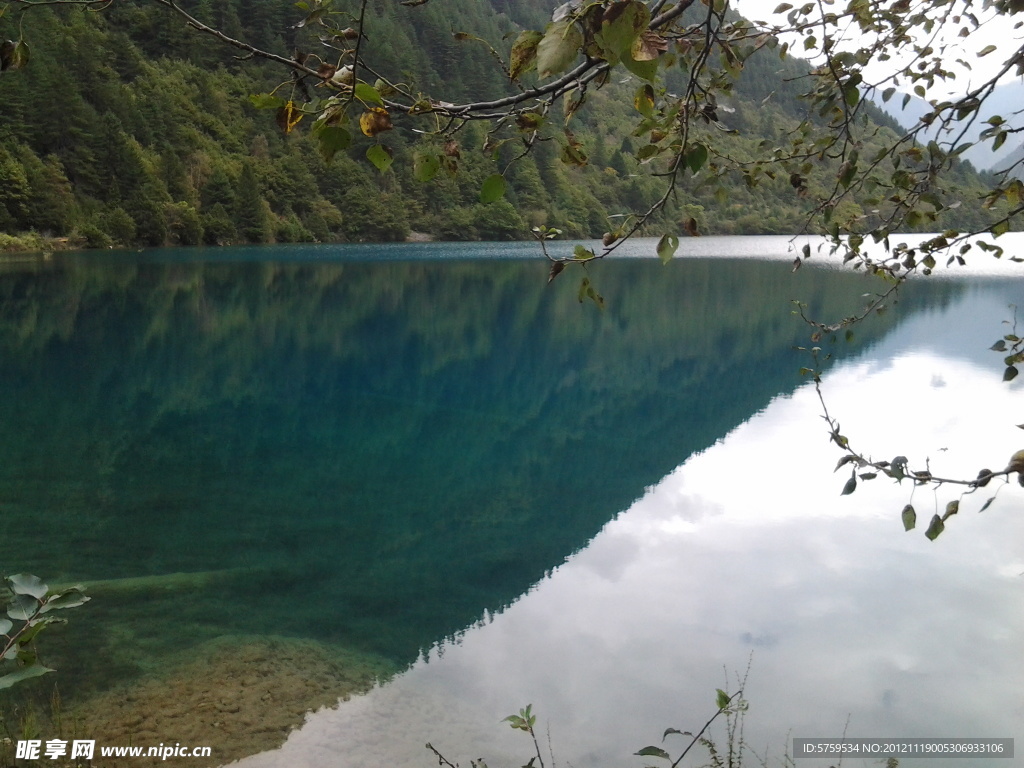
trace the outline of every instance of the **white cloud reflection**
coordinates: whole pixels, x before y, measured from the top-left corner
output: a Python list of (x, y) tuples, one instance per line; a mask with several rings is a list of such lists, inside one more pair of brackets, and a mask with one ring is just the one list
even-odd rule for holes
[[(914, 736), (1015, 737), (1023, 750), (1024, 620), (1024, 491), (1008, 486), (982, 515), (976, 512), (994, 486), (966, 498), (937, 542), (923, 536), (929, 517), (957, 492), (918, 490), (913, 496), (920, 528), (904, 534), (898, 514), (913, 490), (881, 479), (863, 483), (850, 497), (838, 495), (850, 470), (832, 471), (840, 452), (829, 444), (813, 386), (777, 399), (710, 449), (688, 459), (603, 530), (592, 542), (502, 615), (438, 650), (383, 688), (312, 717), (280, 750), (241, 761), (246, 767), (427, 766), (435, 762), (422, 745), (430, 740), (454, 762), (486, 757), (490, 766), (521, 765), (530, 755), (529, 740), (498, 721), (531, 701), (549, 733), (558, 763), (576, 766), (643, 766), (631, 752), (659, 740), (664, 727), (699, 728), (713, 710), (714, 688), (727, 686), (722, 667), (742, 672), (752, 651), (747, 736), (759, 750), (769, 746), (777, 756), (790, 736), (906, 737)], [(836, 367), (824, 377), (827, 403), (856, 447), (883, 457), (902, 452), (918, 467), (929, 457), (933, 472), (958, 475), (1001, 466), (1023, 443), (1018, 387), (1001, 383), (999, 356), (984, 351), (1000, 331), (1007, 291), (991, 288), (974, 292), (941, 312), (917, 316), (859, 359)]]

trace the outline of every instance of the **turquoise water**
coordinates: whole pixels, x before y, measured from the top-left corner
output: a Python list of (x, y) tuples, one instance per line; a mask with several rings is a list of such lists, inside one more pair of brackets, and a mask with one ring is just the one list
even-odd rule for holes
[[(629, 259), (597, 265), (590, 274), (608, 302), (605, 312), (575, 300), (579, 277), (566, 274), (549, 288), (544, 261), (487, 257), (495, 247), (435, 245), (353, 249), (252, 249), (68, 256), (5, 265), (0, 274), (0, 564), (6, 572), (35, 572), (52, 583), (96, 582), (95, 599), (47, 642), (67, 699), (147, 674), (168, 654), (219, 635), (238, 633), (305, 637), (380, 654), (404, 668), (508, 609), (587, 549), (596, 536), (673, 471), (800, 386), (808, 328), (792, 315), (789, 298), (804, 299), (818, 316), (850, 314), (877, 285), (862, 276), (809, 267), (792, 276), (786, 262), (720, 258), (684, 259), (664, 267), (654, 260)], [(836, 348), (837, 360), (864, 355), (916, 317), (925, 318), (976, 294), (987, 307), (1020, 284), (937, 281), (908, 288), (899, 309), (859, 328), (854, 342)], [(761, 502), (771, 509), (789, 503), (776, 495)], [(828, 452), (823, 438), (806, 450)]]

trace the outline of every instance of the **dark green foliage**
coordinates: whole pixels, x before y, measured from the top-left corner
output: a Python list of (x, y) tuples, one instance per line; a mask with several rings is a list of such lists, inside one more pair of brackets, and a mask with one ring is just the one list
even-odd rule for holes
[[(275, 90), (288, 73), (261, 60), (238, 61), (230, 49), (194, 32), (168, 11), (148, 3), (119, 3), (98, 14), (77, 7), (39, 8), (27, 13), (0, 18), (0, 37), (30, 39), (32, 54), (25, 66), (0, 78), (0, 231), (72, 236), (85, 245), (143, 245), (287, 241), (396, 240), (416, 231), (447, 239), (525, 239), (534, 225), (558, 227), (571, 237), (597, 237), (615, 227), (611, 215), (644, 210), (658, 202), (664, 190), (650, 132), (635, 130), (639, 114), (632, 106), (639, 77), (618, 78), (587, 93), (587, 105), (571, 121), (572, 136), (561, 134), (561, 115), (550, 115), (552, 139), (536, 142), (524, 158), (518, 139), (483, 153), (487, 132), (480, 123), (463, 127), (448, 148), (435, 138), (423, 144), (405, 119), (370, 141), (355, 127), (326, 164), (309, 116), (283, 136), (270, 111), (255, 110), (247, 96)], [(482, 39), (506, 56), (521, 28), (543, 29), (552, 9), (534, 0), (450, 0), (407, 9), (394, 2), (369, 4), (364, 55), (385, 63), (384, 75), (411, 89), (458, 101), (507, 95), (512, 88)], [(805, 205), (784, 175), (732, 174), (717, 186), (687, 173), (665, 210), (648, 221), (644, 233), (754, 234), (796, 232), (805, 224)], [(803, 64), (766, 50), (748, 59), (733, 93), (720, 98), (721, 125), (738, 133), (715, 132), (714, 149), (740, 159), (756, 157), (761, 140), (778, 141), (798, 124), (806, 108), (798, 99)], [(298, 44), (317, 49), (310, 30), (293, 28), (299, 11), (271, 0), (193, 0), (182, 5), (203, 22), (285, 56)], [(979, 177), (966, 164), (953, 168), (948, 182), (965, 204), (938, 221), (943, 226), (977, 227), (983, 220)], [(850, 221), (870, 210), (859, 192), (836, 208), (834, 219)], [(838, 170), (825, 162), (808, 174), (811, 192), (826, 188)], [(693, 173), (715, 162), (698, 142), (685, 160)], [(686, 74), (679, 67), (664, 71), (668, 90), (684, 88)], [(894, 125), (871, 107), (880, 147)], [(382, 174), (365, 159), (372, 145), (381, 161)], [(287, 81), (274, 95), (299, 98)], [(935, 222), (920, 220), (919, 229), (935, 229)], [(870, 143), (860, 150), (864, 157), (876, 150)]]
[(171, 242), (176, 245), (187, 246), (194, 246), (202, 243), (203, 233), (203, 228), (200, 215), (193, 206), (183, 201), (167, 205), (165, 212), (165, 217)]

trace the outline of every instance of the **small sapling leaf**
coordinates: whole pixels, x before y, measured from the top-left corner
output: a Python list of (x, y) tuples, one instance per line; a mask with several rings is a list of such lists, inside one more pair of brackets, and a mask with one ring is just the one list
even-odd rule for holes
[(45, 597), (48, 591), (48, 586), (44, 583), (36, 576), (28, 574), (16, 574), (7, 578), (12, 590), (17, 595), (29, 595), (39, 600)]

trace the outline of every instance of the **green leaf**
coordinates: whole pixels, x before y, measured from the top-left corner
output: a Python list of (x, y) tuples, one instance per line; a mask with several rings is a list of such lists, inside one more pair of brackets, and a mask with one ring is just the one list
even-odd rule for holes
[(665, 234), (661, 237), (657, 246), (657, 253), (663, 264), (667, 264), (673, 257), (678, 247), (679, 239), (677, 236)]
[(944, 521), (953, 515), (957, 514), (959, 509), (959, 500), (954, 500), (949, 502), (948, 503), (944, 514), (941, 519)]
[(906, 472), (908, 461), (907, 457), (900, 455), (902, 456), (896, 456), (890, 463), (890, 467), (888, 473), (891, 477), (900, 481), (906, 477)]
[(916, 513), (912, 505), (908, 504), (902, 510), (901, 516), (905, 531), (909, 531), (915, 528), (916, 524)]
[(574, 139), (572, 139), (561, 146), (560, 157), (561, 162), (570, 165), (581, 167), (586, 165), (588, 161), (586, 154), (582, 151), (582, 145)]
[(587, 291), (590, 286), (590, 281), (588, 277), (583, 277), (581, 281), (580, 287), (578, 293), (578, 302), (582, 304), (587, 295)]
[(435, 152), (421, 151), (414, 154), (413, 177), (420, 182), (426, 182), (432, 179), (438, 172), (441, 166), (441, 161), (439, 156)]
[(944, 523), (938, 515), (934, 515), (925, 534), (928, 539), (933, 541), (944, 531)]
[(537, 43), (536, 64), (539, 76), (545, 78), (559, 74), (567, 69), (574, 63), (583, 44), (583, 34), (573, 21), (567, 19), (562, 21), (549, 24), (543, 38)]
[(50, 597), (45, 601), (40, 609), (40, 613), (46, 613), (52, 610), (58, 610), (77, 607), (89, 601), (91, 598), (83, 593), (80, 587), (70, 588)]
[(661, 147), (656, 144), (646, 144), (638, 150), (635, 157), (638, 162), (642, 164), (654, 157), (659, 155), (666, 151), (664, 147)]
[(728, 693), (721, 689), (716, 689), (716, 704), (719, 710), (725, 709), (730, 705), (730, 697)]
[(40, 676), (55, 671), (51, 669), (38, 664), (32, 664), (16, 671), (0, 677), (0, 690), (12, 687), (14, 685), (25, 680)]
[(671, 758), (668, 752), (661, 748), (654, 746), (647, 746), (633, 754), (640, 756), (652, 756), (670, 760)]
[(53, 617), (43, 617), (35, 619), (19, 636), (18, 641), (19, 650), (18, 655), (19, 660), (23, 663), (31, 663), (35, 658), (35, 653), (26, 647), (36, 636), (48, 626), (53, 623), (63, 623), (64, 620)]
[(658, 60), (652, 60), (636, 61), (630, 53), (622, 58), (622, 64), (633, 74), (647, 81), (654, 82), (657, 78), (658, 64)]
[(600, 309), (604, 310), (604, 300), (602, 296), (597, 293), (588, 277), (584, 277), (581, 282), (578, 294), (578, 299), (581, 304), (585, 298), (590, 298)]
[(527, 731), (528, 727), (526, 720), (522, 717), (517, 715), (511, 715), (503, 719), (503, 722), (509, 722), (511, 728)]
[(849, 495), (853, 493), (856, 489), (857, 485), (857, 481), (856, 472), (854, 471), (844, 486), (841, 495)]
[(844, 99), (849, 107), (855, 107), (860, 99), (860, 91), (856, 85), (847, 85), (843, 87)]
[(984, 511), (994, 502), (996, 497), (994, 496), (986, 500), (985, 502), (979, 510), (979, 513)]
[(536, 67), (538, 45), (544, 35), (537, 30), (524, 30), (518, 37), (512, 47), (510, 59), (510, 80), (517, 80), (524, 74)]
[(39, 601), (28, 595), (20, 594), (15, 596), (13, 600), (7, 605), (7, 614), (11, 619), (19, 621), (27, 621), (33, 617), (37, 612), (39, 607)]
[(708, 149), (703, 143), (697, 142), (689, 149), (684, 160), (692, 173), (696, 174), (703, 166), (707, 159), (709, 154)]
[(574, 249), (574, 259), (581, 260), (588, 260), (594, 258), (595, 254), (593, 250), (588, 249), (581, 245), (576, 245)]
[(29, 63), (29, 58), (31, 58), (31, 52), (29, 49), (29, 44), (23, 40), (18, 40), (16, 45), (14, 47), (14, 69), (17, 70), (21, 69)]
[(644, 117), (651, 118), (654, 112), (655, 102), (654, 92), (651, 85), (645, 84), (638, 89), (634, 98), (634, 106), (637, 111), (641, 113)]
[(1006, 368), (1004, 372), (1003, 379), (1004, 382), (1009, 382), (1016, 378), (1019, 372), (1017, 368), (1011, 365)]
[(8, 49), (5, 48), (3, 55), (0, 55), (0, 71), (7, 69), (12, 69), (16, 70), (24, 67), (29, 63), (30, 57), (30, 50), (28, 44), (23, 40), (19, 40), (8, 53)]
[(1007, 349), (1006, 345), (1005, 340), (999, 338), (989, 349), (993, 351), (997, 351), (1001, 352)]
[(346, 150), (350, 146), (352, 139), (350, 131), (346, 128), (338, 126), (324, 126), (314, 131), (320, 153), (326, 163), (330, 164), (337, 152)]
[[(838, 461), (834, 470), (834, 472), (846, 464), (851, 462), (855, 460), (855, 457), (851, 455), (843, 455)], [(811, 369), (801, 369), (806, 370), (812, 373)]]
[(367, 149), (366, 154), (367, 159), (382, 173), (386, 172), (390, 167), (394, 160), (392, 151), (383, 145), (379, 144), (373, 144)]
[(504, 178), (501, 174), (493, 174), (483, 181), (480, 193), (479, 199), (481, 203), (488, 204), (495, 202), (504, 196), (506, 189), (506, 182)]
[(601, 49), (605, 59), (614, 65), (619, 59), (625, 60), (632, 58), (631, 50), (634, 42), (648, 26), (650, 19), (650, 13), (646, 5), (638, 0), (627, 0), (623, 2), (615, 2), (609, 5), (604, 14), (601, 25), (601, 30), (595, 36), (595, 41)]
[(7, 579), (11, 586), (12, 591), (18, 595), (29, 595), (39, 600), (45, 597), (49, 590), (47, 585), (41, 581), (38, 577), (28, 574), (16, 574), (11, 576)]
[(354, 91), (355, 97), (364, 102), (375, 103), (382, 107), (386, 106), (383, 99), (376, 88), (366, 83), (358, 82), (355, 86)]
[(249, 96), (250, 102), (258, 109), (279, 109), (285, 106), (287, 101), (281, 97), (271, 94), (253, 94)]
[(692, 738), (692, 733), (688, 731), (682, 731), (678, 729), (672, 728), (667, 728), (663, 735), (663, 741), (671, 734), (677, 734), (685, 736), (691, 736)]
[(8, 619), (0, 618), (0, 635), (4, 635), (8, 634), (13, 627), (13, 623)]
[(977, 53), (977, 57), (983, 57), (997, 50), (997, 45), (988, 45)]
[(840, 166), (839, 182), (845, 189), (848, 188), (857, 172), (857, 165), (850, 162), (845, 162)]

